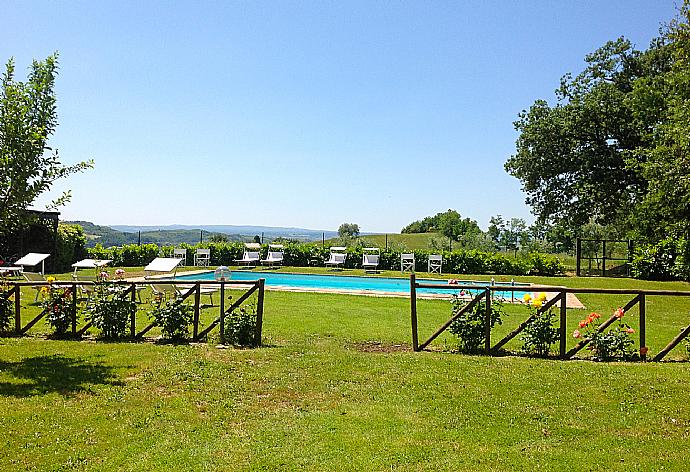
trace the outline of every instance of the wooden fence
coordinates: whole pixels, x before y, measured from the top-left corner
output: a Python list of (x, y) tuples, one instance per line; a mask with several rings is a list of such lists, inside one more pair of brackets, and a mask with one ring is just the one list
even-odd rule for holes
[[(506, 291), (506, 286), (484, 285), (442, 285), (417, 282), (414, 274), (410, 275), (410, 283), (412, 343), (414, 352), (422, 351), (441, 334), (450, 327), (453, 322), (472, 308), (483, 299), (485, 303), (485, 339), (484, 352), (489, 355), (496, 355), (504, 345), (520, 333), (538, 316), (558, 304), (560, 309), (559, 324), (559, 358), (570, 359), (590, 342), (589, 338), (583, 339), (567, 351), (567, 307), (566, 300), (567, 294), (592, 294), (631, 295), (634, 297), (622, 308), (626, 312), (637, 305), (639, 312), (639, 344), (641, 348), (640, 355), (642, 360), (646, 360), (646, 299), (650, 296), (671, 296), (690, 297), (690, 291), (609, 289), (595, 288), (573, 288), (546, 286), (531, 286), (525, 291), (534, 292), (556, 293), (556, 295), (543, 305), (516, 328), (501, 339), (492, 346), (490, 317), (493, 291)], [(427, 340), (419, 343), (417, 320), (417, 289), (432, 289), (477, 291), (478, 293), (458, 312), (436, 330)], [(690, 334), (690, 326), (687, 326), (662, 349), (652, 360), (659, 361), (664, 357), (686, 337)], [(605, 331), (617, 318), (613, 315), (598, 326), (598, 333)]]
[[(189, 298), (193, 296), (193, 308), (192, 341), (199, 341), (203, 339), (214, 329), (218, 327), (222, 339), (225, 333), (225, 318), (238, 308), (253, 294), (257, 292), (256, 323), (253, 346), (261, 345), (264, 306), (265, 278), (252, 281), (186, 281), (158, 279), (134, 282), (118, 281), (109, 282), (77, 281), (71, 282), (55, 281), (51, 283), (45, 282), (27, 282), (12, 281), (7, 283), (11, 288), (0, 295), (5, 300), (13, 298), (14, 304), (14, 335), (24, 335), (48, 313), (46, 308), (29, 321), (23, 324), (21, 301), (21, 288), (28, 286), (32, 288), (46, 286), (69, 288), (75, 296), (71, 296), (71, 334), (76, 337), (83, 336), (92, 325), (92, 321), (86, 321), (83, 326), (78, 327), (77, 289), (81, 286), (94, 285), (99, 282), (111, 287), (126, 287), (122, 293), (130, 298), (132, 302), (136, 302), (137, 294), (137, 287), (178, 283), (185, 286), (184, 292), (176, 298), (176, 303), (183, 303)], [(200, 321), (202, 286), (219, 285), (220, 297), (218, 316), (209, 325), (202, 328)], [(155, 323), (149, 324), (137, 333), (136, 322), (137, 309), (130, 316), (129, 337), (133, 340), (142, 339), (146, 333), (155, 327)], [(229, 307), (225, 308), (226, 296), (226, 290), (231, 287), (249, 287)]]

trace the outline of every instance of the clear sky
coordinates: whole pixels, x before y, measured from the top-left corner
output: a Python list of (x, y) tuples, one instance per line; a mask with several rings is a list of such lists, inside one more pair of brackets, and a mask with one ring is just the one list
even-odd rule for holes
[(344, 222), (358, 223), (364, 232), (397, 232), (409, 222), (451, 208), (478, 221), (485, 229), (492, 214), (532, 219), (518, 181), (505, 172), (502, 165), (515, 149), (514, 119), (537, 98), (552, 100), (561, 75), (582, 70), (584, 55), (622, 34), (642, 49), (676, 13), (674, 0), (391, 1), (159, 2), (154, 1), (20, 2), (1, 0), (0, 62), (14, 56), (21, 80), (33, 58), (42, 59), (54, 51), (61, 53), (57, 88), (60, 125), (52, 140), (66, 164), (94, 158), (95, 168), (54, 186), (51, 196), (71, 187), (74, 199), (62, 211), (62, 219), (79, 219), (101, 224), (163, 225), (168, 224), (244, 224), (334, 229)]

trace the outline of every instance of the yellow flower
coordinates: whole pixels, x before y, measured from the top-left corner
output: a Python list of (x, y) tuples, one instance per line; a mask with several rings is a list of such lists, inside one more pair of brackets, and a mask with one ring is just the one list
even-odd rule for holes
[(528, 293), (526, 293), (523, 297), (524, 302), (529, 304), (532, 299), (531, 295)]
[(49, 288), (45, 286), (42, 286), (40, 290), (43, 293), (47, 293), (49, 290)]
[(541, 300), (542, 302), (546, 301), (547, 297), (546, 293), (545, 292), (541, 292), (540, 294), (539, 292), (538, 299)]
[(532, 301), (532, 305), (536, 308), (540, 308), (542, 306), (543, 302), (540, 298), (538, 298)]
[(49, 276), (50, 277), (46, 277), (48, 278), (46, 279), (48, 283), (52, 283), (56, 281), (55, 277)]

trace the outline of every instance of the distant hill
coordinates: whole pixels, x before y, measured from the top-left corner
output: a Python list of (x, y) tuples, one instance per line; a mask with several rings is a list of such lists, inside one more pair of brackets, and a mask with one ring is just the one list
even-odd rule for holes
[(277, 227), (261, 226), (239, 225), (201, 225), (197, 226), (183, 225), (145, 226), (117, 225), (112, 225), (111, 228), (125, 232), (135, 232), (139, 231), (146, 232), (156, 231), (189, 230), (198, 232), (202, 230), (214, 233), (254, 237), (252, 236), (264, 234), (264, 238), (272, 239), (280, 237), (305, 241), (311, 241), (320, 240), (325, 232), (326, 239), (338, 236), (336, 231), (314, 230), (310, 229), (290, 227)]
[[(195, 226), (176, 225), (160, 226), (128, 226), (124, 225), (112, 226), (102, 226), (84, 221), (66, 221), (67, 224), (77, 224), (83, 227), (87, 240), (87, 247), (92, 247), (99, 243), (104, 247), (119, 246), (126, 244), (137, 244), (139, 240), (139, 231), (141, 231), (141, 244), (153, 243), (160, 245), (176, 245), (182, 243), (195, 244), (199, 242), (201, 237), (200, 231), (204, 230), (203, 237), (204, 241), (210, 240), (212, 236), (218, 234), (222, 235), (230, 241), (249, 241), (256, 235), (264, 234), (264, 239), (269, 241), (280, 237), (304, 241), (321, 240), (323, 231), (311, 230), (299, 228), (288, 228), (252, 226), (207, 225)], [(338, 232), (326, 231), (326, 238), (334, 237)]]

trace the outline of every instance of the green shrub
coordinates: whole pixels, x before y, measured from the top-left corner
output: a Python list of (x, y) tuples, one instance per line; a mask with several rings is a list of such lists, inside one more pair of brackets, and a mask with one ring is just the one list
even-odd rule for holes
[(527, 259), (528, 275), (543, 276), (554, 276), (564, 274), (564, 267), (561, 261), (557, 256), (535, 252), (530, 252)]
[(86, 240), (82, 227), (78, 225), (61, 224), (58, 225), (57, 240), (57, 250), (54, 261), (55, 266), (54, 268), (55, 272), (66, 272), (71, 270), (71, 264), (86, 257), (88, 252), (85, 250)]
[(260, 341), (255, 339), (257, 319), (256, 312), (256, 305), (252, 304), (247, 304), (240, 307), (225, 317), (225, 327), (224, 342), (238, 346), (249, 346), (258, 345)]
[(160, 327), (164, 338), (171, 340), (177, 341), (186, 339), (189, 334), (189, 326), (193, 320), (192, 308), (178, 299), (169, 301), (158, 306), (149, 312), (149, 316), (156, 326)]
[(8, 333), (11, 329), (14, 320), (15, 310), (15, 305), (14, 300), (10, 299), (9, 293), (4, 290), (0, 290), (0, 333)]
[[(391, 247), (381, 250), (379, 270), (400, 270), (400, 257), (402, 252), (412, 252), (415, 256), (415, 269), (418, 273), (427, 271), (427, 263), (429, 254), (441, 253), (444, 259), (443, 266), (443, 273), (474, 274), (536, 275), (547, 276), (560, 275), (563, 271), (563, 265), (557, 257), (539, 253), (532, 253), (525, 257), (513, 259), (502, 254), (476, 250), (457, 250), (452, 252), (444, 251), (422, 250), (407, 251), (398, 247)], [(145, 265), (159, 255), (167, 257), (172, 256), (173, 246), (167, 246), (160, 248), (152, 244), (139, 246), (135, 245), (126, 245), (120, 248), (107, 248), (97, 245), (89, 250), (89, 256), (98, 259), (112, 259), (115, 266), (138, 266)], [(329, 256), (330, 248), (317, 243), (297, 243), (291, 242), (284, 245), (284, 265), (295, 267), (322, 266)], [(187, 259), (188, 265), (192, 265), (195, 250), (200, 247), (209, 248), (211, 252), (211, 266), (234, 265), (236, 260), (242, 257), (245, 247), (243, 243), (211, 242), (195, 245), (181, 244), (188, 250)], [(357, 244), (347, 248), (347, 256), (345, 267), (349, 269), (361, 269), (363, 245)], [(265, 257), (268, 250), (268, 243), (260, 248), (260, 257)]]
[(634, 341), (631, 337), (634, 331), (631, 327), (621, 321), (625, 313), (621, 307), (614, 311), (617, 321), (613, 328), (603, 332), (598, 332), (601, 323), (600, 322), (601, 315), (597, 313), (592, 313), (579, 323), (579, 327), (572, 335), (577, 339), (581, 338), (590, 340), (587, 349), (591, 350), (594, 355), (596, 360), (606, 361), (617, 360), (628, 361), (638, 359), (638, 355), (633, 348)]
[(111, 339), (123, 337), (127, 334), (127, 327), (132, 315), (136, 310), (136, 304), (131, 299), (124, 288), (119, 288), (114, 292), (109, 292), (106, 284), (98, 283), (94, 290), (94, 295), (87, 304), (85, 312), (95, 327), (101, 331), (102, 337)]
[[(655, 244), (638, 245), (633, 252), (633, 257), (631, 265), (631, 273), (633, 277), (645, 280), (672, 280), (678, 276), (682, 276), (687, 272), (687, 268), (683, 267), (688, 259), (684, 256), (681, 260), (680, 265), (676, 267), (677, 247), (680, 242), (669, 238)], [(687, 249), (687, 243), (682, 239), (683, 243), (683, 249)]]
[[(483, 349), (486, 337), (486, 304), (483, 299), (471, 309), (465, 312), (450, 325), (449, 330), (458, 337), (460, 351), (467, 353), (478, 353)], [(503, 308), (503, 303), (499, 300), (493, 300), (491, 306), (491, 315), (490, 317), (491, 329), (497, 324), (502, 324), (502, 319), (506, 314)], [(451, 303), (453, 316), (457, 315), (469, 302), (467, 299), (454, 295)]]
[[(556, 343), (560, 338), (558, 329), (554, 325), (556, 315), (550, 309), (545, 312), (541, 313), (530, 323), (526, 326), (521, 335), (521, 338), (523, 342), (522, 351), (527, 354), (545, 357), (550, 353), (552, 345)], [(527, 306), (530, 316), (536, 313), (546, 300), (546, 294), (541, 294), (535, 299), (527, 299), (528, 305)]]
[(72, 298), (74, 295), (71, 288), (62, 288), (51, 285), (41, 288), (43, 294), (42, 307), (46, 314), (46, 320), (53, 329), (55, 335), (62, 335), (66, 334), (72, 322), (73, 311), (72, 310)]

